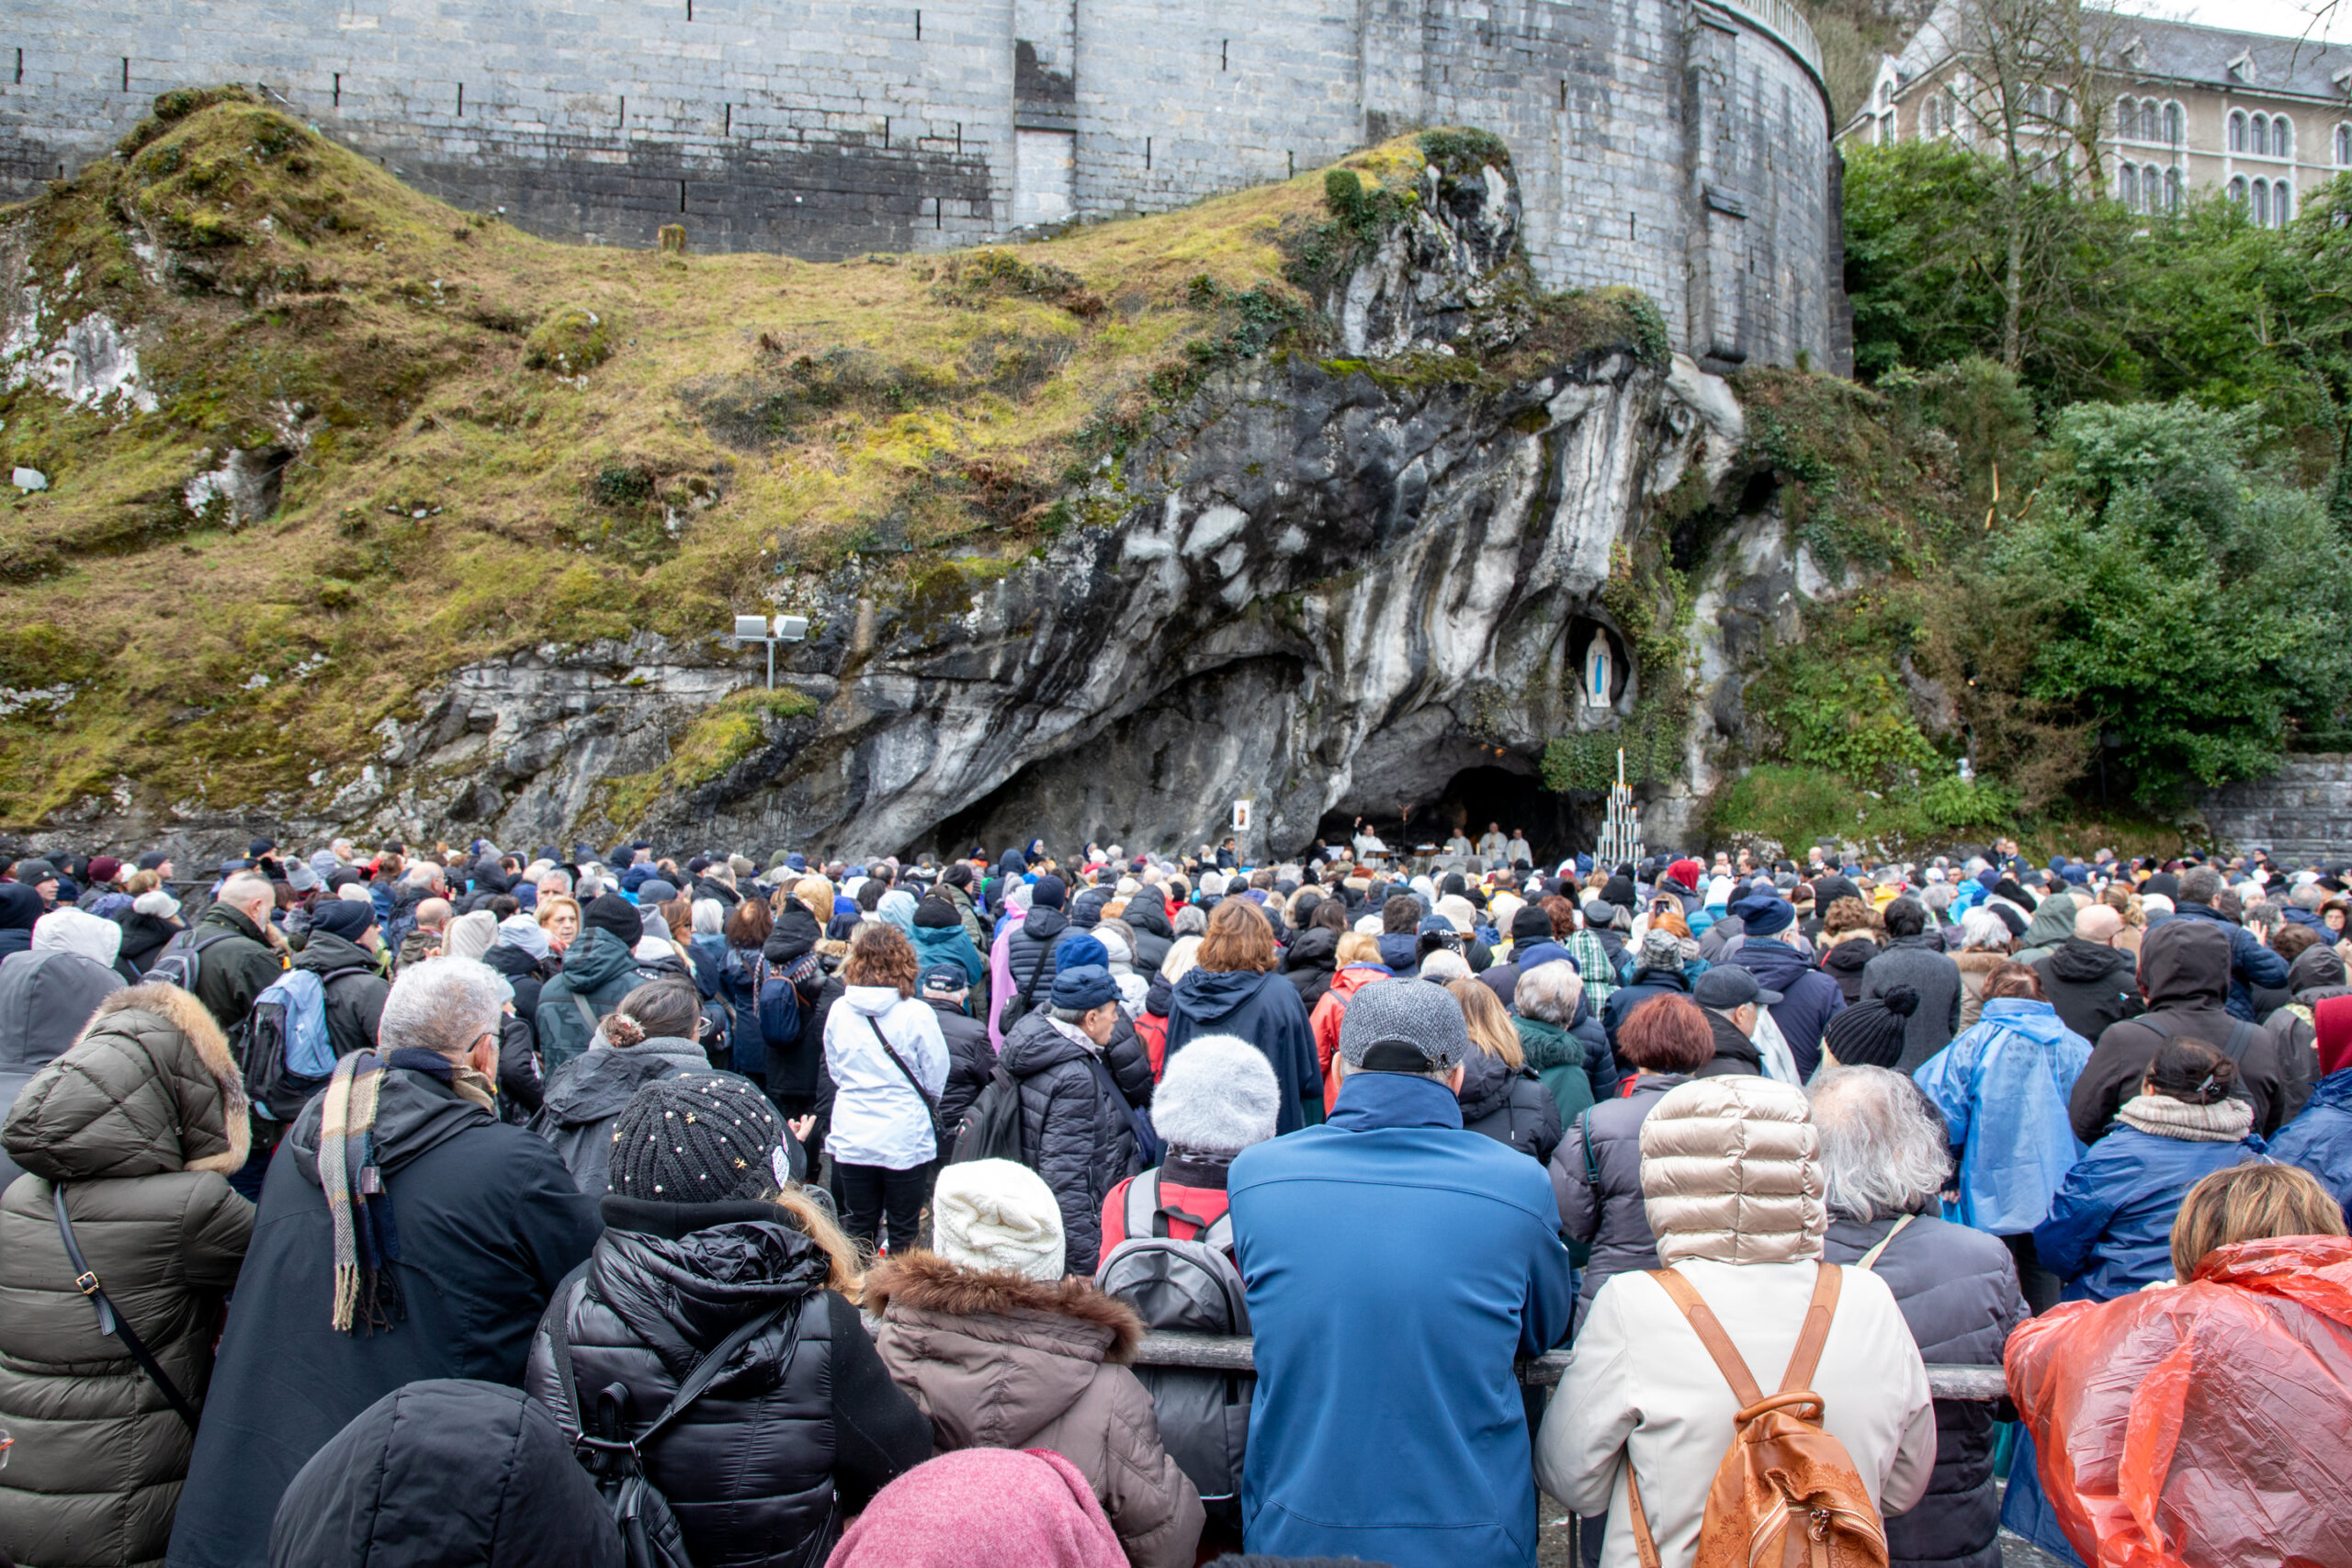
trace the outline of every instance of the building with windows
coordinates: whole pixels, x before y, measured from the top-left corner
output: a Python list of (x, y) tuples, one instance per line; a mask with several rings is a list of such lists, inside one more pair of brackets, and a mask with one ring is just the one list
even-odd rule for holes
[[(2103, 19), (2102, 63), (2090, 88), (2058, 81), (2029, 86), (2018, 118), (2047, 167), (2074, 168), (2082, 159), (2080, 91), (2101, 106), (2097, 142), (2106, 190), (2135, 210), (2153, 214), (2177, 210), (2188, 196), (2219, 189), (2245, 207), (2254, 223), (2275, 228), (2291, 220), (2304, 197), (2352, 166), (2352, 47), (2169, 21), (2118, 16)], [(1957, 40), (1966, 15), (1962, 6), (1940, 5), (1900, 54), (1883, 57), (1870, 100), (1838, 133), (1844, 147), (1949, 137), (1981, 141), (1985, 96), (1969, 78), (1966, 49)]]

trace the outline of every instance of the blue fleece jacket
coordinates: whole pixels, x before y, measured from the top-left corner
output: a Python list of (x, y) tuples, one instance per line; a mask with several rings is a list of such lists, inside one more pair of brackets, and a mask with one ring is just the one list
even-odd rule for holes
[(1541, 1166), (1503, 1145), (1463, 1131), (1459, 1105), (1444, 1085), (1426, 1078), (1367, 1072), (1346, 1078), (1329, 1122), (1247, 1149), (1232, 1165), (1227, 1193), (1253, 1331), (1258, 1371), (1241, 1502), (1247, 1551), (1279, 1557), (1356, 1557), (1405, 1568), (1526, 1568), (1534, 1562), (1538, 1522), (1527, 1429), (1513, 1358), (1547, 1349), (1567, 1333), (1574, 1301), (1551, 1182)]

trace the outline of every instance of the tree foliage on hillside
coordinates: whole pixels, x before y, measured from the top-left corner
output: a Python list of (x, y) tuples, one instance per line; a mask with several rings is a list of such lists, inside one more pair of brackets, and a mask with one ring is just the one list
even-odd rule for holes
[[(2119, 804), (2157, 817), (2188, 807), (2204, 787), (2272, 773), (2290, 747), (2342, 735), (2352, 673), (2352, 491), (2343, 461), (2352, 410), (2352, 177), (2312, 196), (2288, 229), (2260, 230), (2219, 197), (2166, 218), (2134, 213), (2076, 185), (2016, 182), (2005, 159), (1942, 141), (1856, 151), (1845, 182), (1848, 288), (1854, 305), (1857, 373), (1878, 394), (1878, 418), (1899, 444), (1955, 457), (1965, 516), (1917, 519), (1878, 582), (1807, 615), (1808, 637), (1754, 670), (1746, 698), (1764, 767), (1717, 803), (1718, 825), (1772, 809), (1791, 822), (1839, 799), (1848, 832), (1900, 837), (1959, 830), (1995, 807), (2044, 819)], [(1818, 490), (1820, 478), (1774, 460), (1785, 484)], [(1953, 776), (1965, 755), (1984, 784), (1963, 790)]]

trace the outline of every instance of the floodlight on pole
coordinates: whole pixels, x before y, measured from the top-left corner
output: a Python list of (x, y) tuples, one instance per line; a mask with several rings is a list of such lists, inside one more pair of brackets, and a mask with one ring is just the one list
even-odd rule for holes
[(797, 643), (806, 639), (808, 628), (808, 617), (800, 615), (781, 615), (775, 617), (772, 627), (767, 616), (739, 615), (734, 617), (733, 639), (739, 643), (761, 642), (766, 649), (766, 683), (769, 690), (774, 688), (774, 652), (776, 643)]

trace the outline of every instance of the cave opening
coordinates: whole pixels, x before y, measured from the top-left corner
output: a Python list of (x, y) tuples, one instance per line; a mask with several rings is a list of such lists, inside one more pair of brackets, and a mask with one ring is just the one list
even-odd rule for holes
[[(1479, 765), (1457, 771), (1434, 795), (1393, 810), (1365, 813), (1365, 819), (1393, 851), (1408, 852), (1422, 842), (1441, 843), (1459, 826), (1475, 843), (1491, 822), (1499, 823), (1504, 833), (1524, 832), (1536, 865), (1554, 864), (1580, 849), (1589, 850), (1596, 839), (1601, 813), (1601, 796), (1585, 792), (1560, 793), (1548, 790), (1534, 772), (1495, 765)], [(1317, 837), (1334, 846), (1346, 841), (1353, 830), (1354, 812), (1331, 812), (1319, 821)]]

